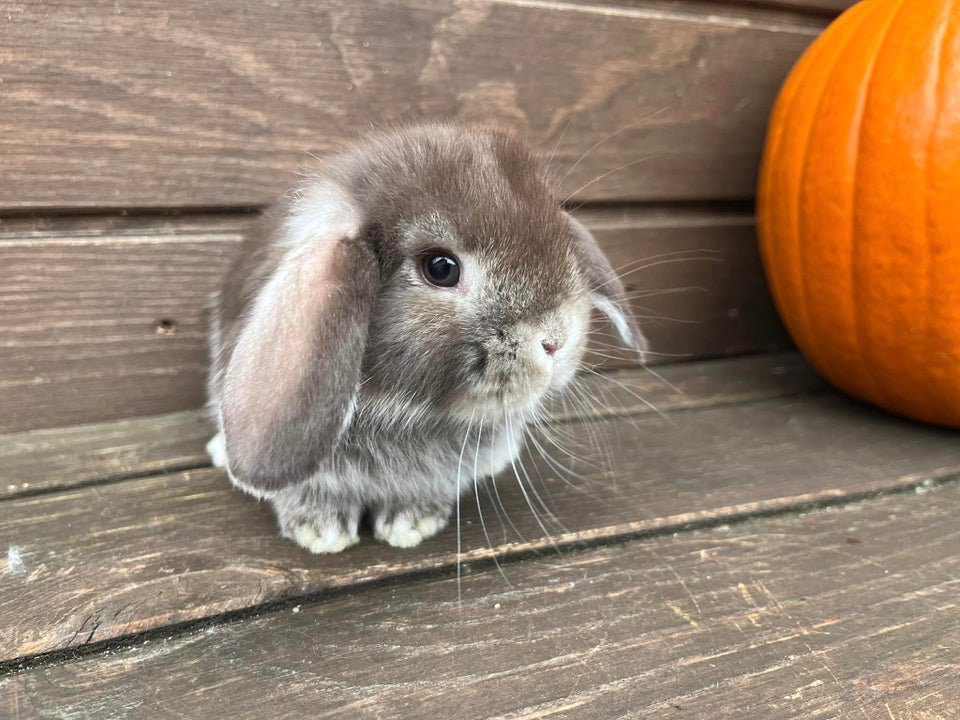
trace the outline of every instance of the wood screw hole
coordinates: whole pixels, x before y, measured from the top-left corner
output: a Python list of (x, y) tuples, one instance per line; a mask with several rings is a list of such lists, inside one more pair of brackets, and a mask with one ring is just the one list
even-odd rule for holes
[(175, 320), (167, 319), (161, 319), (156, 322), (154, 326), (155, 332), (158, 335), (174, 335), (177, 331), (177, 323)]

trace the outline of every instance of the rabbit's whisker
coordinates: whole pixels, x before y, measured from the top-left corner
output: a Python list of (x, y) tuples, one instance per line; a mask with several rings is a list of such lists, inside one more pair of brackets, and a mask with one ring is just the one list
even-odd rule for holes
[[(477, 433), (477, 441), (475, 451), (475, 456), (473, 470), (473, 479), (474, 493), (481, 527), (486, 540), (487, 544), (491, 551), (495, 550), (485, 522), (479, 490), (480, 482), (478, 468), (482, 434), (483, 430), (483, 417), (481, 417), (479, 427)], [(513, 587), (500, 564), (495, 552), (492, 555), (494, 563), (500, 575), (509, 587)]]
[[(517, 466), (516, 458), (512, 457), (510, 461), (512, 469), (520, 490), (534, 518), (539, 526), (545, 537), (556, 550), (559, 551), (551, 533), (548, 531), (534, 505), (530, 496), (524, 484)], [(509, 436), (513, 437), (512, 424), (509, 417), (505, 412), (505, 421), (508, 431)]]
[(464, 437), (457, 466), (456, 497), (456, 527), (457, 541), (456, 564), (457, 590), (458, 606), (462, 605), (462, 589), (461, 584), (462, 562), (461, 506), (461, 482), (463, 466), (463, 460), (465, 451), (469, 437), (475, 411), (473, 412), (464, 433)]
[(623, 126), (605, 136), (584, 151), (567, 172), (558, 184), (558, 186), (566, 182), (570, 175), (580, 164), (585, 159), (594, 151), (610, 140), (624, 132), (634, 128), (656, 117), (670, 109), (674, 105), (671, 103), (636, 120)]

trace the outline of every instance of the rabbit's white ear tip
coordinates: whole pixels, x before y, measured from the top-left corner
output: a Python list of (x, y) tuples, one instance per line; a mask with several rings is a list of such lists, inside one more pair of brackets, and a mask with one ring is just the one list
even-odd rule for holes
[(641, 363), (646, 363), (649, 344), (646, 338), (624, 313), (617, 303), (606, 297), (594, 294), (593, 301), (595, 305), (609, 320), (616, 330), (625, 346), (635, 351)]
[(636, 352), (638, 359), (641, 364), (646, 364), (649, 359), (649, 351), (650, 349), (649, 342), (643, 334), (640, 334), (633, 347)]
[(594, 297), (594, 303), (599, 310), (607, 317), (614, 326), (625, 344), (632, 347), (637, 347), (637, 343), (628, 321), (616, 303), (605, 297), (599, 295)]

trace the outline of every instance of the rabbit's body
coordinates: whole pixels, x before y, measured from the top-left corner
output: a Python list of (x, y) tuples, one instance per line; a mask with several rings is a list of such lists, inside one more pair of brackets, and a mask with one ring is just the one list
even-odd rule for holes
[(331, 161), (286, 205), (269, 212), (248, 237), (215, 303), (211, 331), (210, 407), (221, 431), (210, 443), (211, 455), (238, 486), (273, 503), (284, 535), (315, 552), (337, 552), (357, 541), (360, 518), (369, 511), (377, 537), (397, 546), (412, 546), (444, 527), (458, 495), (509, 466), (520, 452), (524, 430), (549, 395), (561, 391), (573, 377), (583, 353), (593, 305), (610, 315), (626, 341), (642, 351), (642, 338), (626, 311), (622, 287), (587, 231), (564, 212), (545, 183), (540, 165), (522, 143), (505, 133), (433, 125), (410, 128), (370, 139)]
[[(475, 482), (496, 475), (508, 467), (519, 455), (526, 423), (514, 421), (509, 429), (492, 422), (483, 427), (465, 422), (411, 423), (401, 414), (386, 416), (381, 403), (364, 398), (361, 391), (356, 411), (336, 453), (325, 459), (307, 481), (270, 491), (235, 483), (255, 496), (269, 500), (275, 507), (283, 534), (315, 552), (336, 552), (358, 542), (358, 526), (362, 515), (370, 512), (376, 537), (396, 546), (411, 547), (440, 530), (447, 522), (458, 495), (475, 490)], [(226, 467), (226, 457), (222, 433), (216, 435), (207, 448), (216, 465)]]
[[(512, 433), (502, 428), (455, 425), (428, 429), (418, 425), (387, 433), (379, 422), (369, 423), (366, 402), (360, 401), (357, 413), (337, 454), (325, 460), (307, 481), (269, 492), (251, 488), (244, 489), (273, 503), (284, 535), (315, 552), (337, 552), (359, 541), (358, 524), (364, 513), (370, 513), (376, 537), (398, 547), (411, 547), (445, 527), (458, 495), (474, 491), (477, 481), (496, 475), (509, 466), (519, 455), (524, 425), (518, 423)], [(211, 442), (211, 456), (224, 463), (214, 445), (223, 443), (219, 434)]]

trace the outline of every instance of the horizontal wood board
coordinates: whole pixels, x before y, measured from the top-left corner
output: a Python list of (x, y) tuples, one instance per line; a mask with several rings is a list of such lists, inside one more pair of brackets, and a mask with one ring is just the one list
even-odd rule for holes
[(69, 425), (142, 415), (151, 415), (197, 407), (203, 403), (203, 385), (207, 364), (204, 310), (211, 292), (217, 286), (240, 239), (237, 232), (128, 236), (72, 237), (36, 240), (0, 238), (0, 308), (0, 407), (0, 432)]
[(211, 424), (201, 409), (162, 415), (61, 428), (0, 435), (0, 499), (61, 489), (96, 482), (103, 482), (204, 466), (210, 464), (204, 448), (213, 433)]
[(247, 0), (220, 7), (149, 0), (110, 1), (60, 0), (56, 2), (7, 4), (0, 27), (0, 211), (61, 208), (260, 207), (288, 188), (309, 154), (324, 155), (370, 127), (433, 118), (496, 123), (522, 132), (553, 162), (563, 195), (583, 200), (666, 200), (751, 198), (754, 193), (758, 161), (770, 107), (791, 65), (826, 24), (743, 6), (719, 5), (713, 13), (686, 13), (655, 7), (514, 0), (395, 0), (281, 4)]
[[(548, 462), (528, 455), (522, 463), (545, 506), (535, 518), (515, 480), (504, 476), (497, 484), (504, 511), (481, 494), (482, 515), (468, 497), (461, 518), (464, 562), (624, 537), (855, 496), (922, 485), (926, 479), (960, 473), (956, 433), (928, 428), (876, 412), (831, 393), (692, 410), (662, 418), (656, 414), (555, 426), (550, 434), (577, 456), (567, 457), (541, 439), (570, 471), (555, 472)], [(221, 471), (199, 470), (5, 501), (0, 507), (0, 547), (15, 549), (0, 572), (0, 661), (97, 642), (284, 599), (455, 565), (457, 541), (453, 527), (413, 551), (400, 551), (368, 541), (339, 556), (312, 556), (278, 537), (269, 508), (231, 489)]]
[(673, 717), (747, 719), (829, 718), (952, 719), (960, 707), (960, 615), (958, 611), (960, 490), (955, 485), (920, 495), (895, 496), (824, 512), (759, 520), (736, 526), (647, 539), (581, 553), (545, 557), (506, 566), (507, 582), (493, 570), (464, 577), (459, 590), (454, 579), (397, 584), (280, 611), (0, 679), (0, 697), (11, 720), (53, 717), (144, 718), (370, 718), (625, 719)]
[[(67, 221), (9, 222), (0, 227), (0, 374), (0, 433), (91, 423), (193, 409), (203, 405), (207, 359), (204, 310), (239, 244), (247, 216), (234, 216), (232, 228), (223, 218), (186, 216), (145, 221), (91, 220), (80, 219), (72, 231)], [(580, 213), (622, 273), (652, 344), (655, 363), (787, 348), (791, 345), (770, 301), (758, 258), (753, 221), (747, 214), (693, 211), (671, 212), (612, 209)], [(590, 362), (614, 367), (628, 361), (608, 331), (597, 338)]]
[[(831, 18), (856, 4), (860, 0), (617, 0), (616, 5), (626, 7), (650, 9), (661, 9), (677, 12), (702, 15), (711, 15), (720, 12), (735, 14), (746, 7), (752, 10), (764, 10), (763, 16), (771, 21), (776, 20), (787, 23), (798, 24), (804, 22), (805, 15), (813, 15), (811, 22), (816, 22), (822, 17)], [(608, 5), (607, 0), (579, 0), (579, 4), (588, 5)]]
[[(169, 414), (63, 428), (40, 430), (0, 435), (0, 499), (65, 489), (78, 485), (116, 480), (209, 465), (204, 447), (214, 431), (203, 409)], [(609, 375), (582, 375), (566, 395), (549, 408), (551, 422), (576, 422), (583, 419), (672, 411), (799, 394), (822, 387), (823, 382), (796, 353), (778, 353), (715, 361), (670, 365), (653, 372), (646, 369), (623, 370)]]

